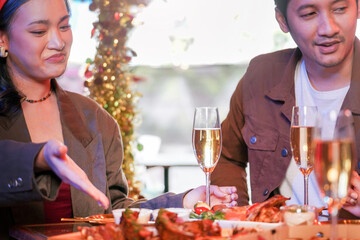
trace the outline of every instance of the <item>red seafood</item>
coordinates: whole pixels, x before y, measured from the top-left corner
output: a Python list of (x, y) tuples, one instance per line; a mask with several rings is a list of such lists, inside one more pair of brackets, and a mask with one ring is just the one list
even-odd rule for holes
[(280, 222), (280, 207), (286, 204), (284, 202), (290, 199), (280, 195), (277, 195), (264, 202), (260, 203), (255, 203), (251, 205), (236, 207), (232, 207), (220, 210), (225, 214), (225, 219), (228, 220), (253, 221), (272, 223)]

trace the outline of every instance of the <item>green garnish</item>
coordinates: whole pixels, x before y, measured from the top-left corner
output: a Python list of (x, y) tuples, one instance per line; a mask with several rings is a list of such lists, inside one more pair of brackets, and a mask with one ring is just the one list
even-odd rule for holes
[(199, 215), (193, 212), (190, 213), (190, 218), (195, 219), (204, 219), (217, 220), (221, 220), (225, 219), (225, 214), (220, 211), (216, 211), (214, 214), (212, 211), (207, 211), (203, 212)]

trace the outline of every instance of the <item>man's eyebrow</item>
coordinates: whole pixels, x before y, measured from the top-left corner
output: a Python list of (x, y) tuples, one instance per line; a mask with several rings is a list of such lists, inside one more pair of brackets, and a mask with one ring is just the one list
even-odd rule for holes
[(313, 4), (304, 4), (306, 5), (302, 5), (298, 8), (297, 8), (296, 12), (298, 13), (305, 9), (309, 8), (313, 8), (316, 6)]
[[(304, 9), (309, 8), (315, 8), (315, 5), (313, 4), (305, 4), (301, 6), (297, 9), (296, 13), (297, 11), (298, 13)], [(334, 4), (340, 2), (349, 2), (346, 0), (335, 0), (330, 4)]]
[[(28, 24), (28, 26), (38, 24), (42, 24), (47, 25), (49, 24), (49, 20), (36, 20), (38, 21), (34, 21)], [(70, 18), (70, 15), (66, 15), (62, 17), (59, 22), (60, 23)]]

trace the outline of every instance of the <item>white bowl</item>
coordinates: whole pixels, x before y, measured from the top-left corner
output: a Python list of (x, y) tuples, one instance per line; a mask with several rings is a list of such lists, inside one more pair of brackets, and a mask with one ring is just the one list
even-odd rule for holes
[[(130, 208), (130, 210), (134, 211), (139, 212), (139, 215), (137, 221), (139, 223), (149, 223), (147, 222), (151, 219), (150, 218), (152, 211), (151, 209), (137, 208)], [(127, 209), (113, 209), (112, 212), (114, 216), (115, 224), (120, 224), (121, 219), (122, 215), (122, 213)]]
[[(190, 218), (190, 214), (192, 211), (191, 209), (179, 208), (166, 208), (164, 209), (170, 212), (176, 213), (178, 218), (182, 219), (184, 221), (188, 221)], [(158, 215), (159, 209), (155, 209), (157, 210), (153, 210), (152, 215), (153, 220), (155, 221)]]
[(317, 208), (313, 206), (301, 205), (290, 205), (288, 206), (282, 206), (280, 207), (281, 215), (281, 221), (287, 225), (289, 226), (302, 225), (312, 225), (317, 222), (318, 218), (318, 212)]

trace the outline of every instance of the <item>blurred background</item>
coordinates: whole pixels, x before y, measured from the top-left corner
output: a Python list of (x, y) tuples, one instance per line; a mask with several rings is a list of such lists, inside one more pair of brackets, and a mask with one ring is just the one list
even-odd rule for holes
[[(148, 198), (158, 195), (165, 190), (178, 193), (197, 186), (205, 184), (205, 176), (198, 166), (192, 150), (192, 127), (194, 108), (198, 106), (215, 106), (219, 108), (221, 121), (225, 119), (229, 109), (229, 102), (234, 89), (244, 73), (250, 60), (256, 55), (295, 46), (289, 35), (281, 33), (274, 16), (274, 4), (272, 0), (253, 0), (249, 1), (227, 0), (151, 0), (147, 6), (137, 10), (136, 17), (132, 22), (136, 25), (129, 36), (128, 44), (138, 55), (130, 61), (131, 72), (138, 77), (132, 88), (143, 96), (138, 101), (135, 134), (138, 142), (143, 145), (143, 151), (134, 150), (136, 169), (136, 177), (141, 183), (142, 194)], [(70, 1), (72, 12), (71, 24), (74, 36), (74, 41), (67, 71), (59, 82), (65, 89), (84, 94), (84, 73), (86, 59), (95, 57), (97, 43), (91, 36), (92, 24), (97, 18), (97, 14), (89, 10), (89, 1)]]

